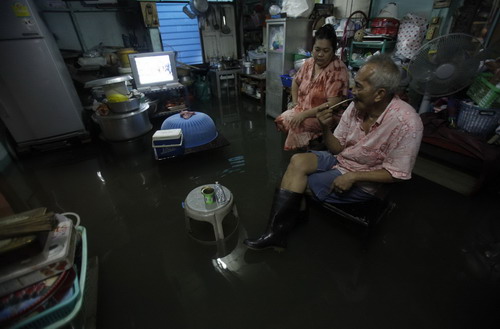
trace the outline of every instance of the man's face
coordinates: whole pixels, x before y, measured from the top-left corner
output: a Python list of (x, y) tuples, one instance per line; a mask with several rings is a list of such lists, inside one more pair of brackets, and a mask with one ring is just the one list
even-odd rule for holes
[(373, 88), (371, 84), (368, 79), (372, 74), (375, 74), (375, 70), (373, 66), (368, 64), (364, 66), (359, 70), (354, 79), (355, 81), (355, 85), (352, 91), (354, 98), (354, 103), (357, 110), (365, 114), (369, 108), (375, 103), (375, 99), (377, 95), (377, 90)]

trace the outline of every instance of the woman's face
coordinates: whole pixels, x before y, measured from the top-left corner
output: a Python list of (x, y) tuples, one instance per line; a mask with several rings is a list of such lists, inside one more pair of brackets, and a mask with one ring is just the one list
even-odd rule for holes
[(316, 64), (320, 67), (326, 67), (334, 57), (334, 50), (331, 43), (329, 39), (317, 39), (314, 44), (312, 54)]

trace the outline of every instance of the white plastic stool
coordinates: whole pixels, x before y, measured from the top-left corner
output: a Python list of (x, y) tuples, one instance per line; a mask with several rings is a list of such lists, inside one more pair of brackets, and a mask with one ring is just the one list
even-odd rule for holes
[(209, 205), (205, 204), (203, 194), (201, 193), (201, 189), (206, 186), (214, 187), (214, 184), (205, 184), (207, 185), (199, 186), (191, 191), (186, 198), (184, 205), (186, 226), (187, 232), (192, 233), (190, 219), (208, 222), (213, 225), (215, 237), (215, 242), (224, 239), (224, 234), (222, 224), (225, 217), (232, 211), (237, 221), (235, 228), (228, 236), (235, 232), (238, 226), (239, 217), (232, 193), (226, 187), (222, 186), (224, 192), (227, 200), (225, 204), (219, 204), (215, 199), (215, 194), (214, 197), (214, 203)]

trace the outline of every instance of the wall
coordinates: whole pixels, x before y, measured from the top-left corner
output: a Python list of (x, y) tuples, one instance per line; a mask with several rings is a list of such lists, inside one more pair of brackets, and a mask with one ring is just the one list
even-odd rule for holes
[(325, 3), (334, 5), (334, 16), (338, 18), (345, 18), (349, 16), (352, 12), (360, 10), (364, 12), (365, 14), (369, 15), (370, 5), (371, 0), (325, 0)]
[[(217, 4), (225, 9), (226, 23), (230, 29), (230, 33), (225, 34), (221, 32), (221, 28), (215, 30), (211, 24), (206, 25), (202, 31), (202, 35), (205, 61), (209, 62), (211, 57), (215, 57), (219, 58), (223, 56), (226, 57), (237, 58), (241, 55), (237, 51), (236, 35), (238, 31), (236, 28), (234, 6), (231, 4)], [(219, 9), (215, 9), (218, 11), (218, 24), (221, 25), (220, 20)]]
[(56, 0), (36, 0), (35, 2), (42, 12), (42, 17), (53, 34), (60, 49), (86, 51), (101, 44), (111, 47), (121, 47), (128, 46), (123, 40), (131, 40), (135, 49), (147, 48), (149, 44), (148, 35), (143, 23), (139, 3), (134, 0), (128, 0), (122, 1), (114, 7), (98, 7), (91, 5), (86, 5), (80, 2)]
[(434, 0), (402, 0), (398, 1), (384, 0), (373, 0), (371, 3), (371, 17), (376, 17), (380, 11), (382, 9), (390, 2), (395, 2), (398, 7), (399, 19), (401, 20), (407, 13), (412, 13), (425, 18), (430, 22), (432, 17), (440, 17), (441, 20), (439, 26), (439, 35), (443, 35), (449, 33), (453, 19), (453, 15), (462, 4), (464, 0), (452, 0), (450, 6), (446, 8), (439, 8), (435, 9), (433, 8)]
[(400, 1), (380, 0), (373, 0), (371, 7), (371, 17), (376, 17), (380, 11), (382, 9), (390, 2), (394, 2), (398, 5), (399, 19), (401, 19), (406, 13), (412, 13), (425, 18), (429, 20), (431, 17), (434, 0), (404, 0)]
[[(53, 33), (59, 48), (66, 50), (87, 51), (101, 44), (105, 46), (118, 48), (132, 46), (139, 51), (158, 51), (162, 50), (158, 30), (154, 28), (149, 29), (145, 28), (142, 18), (139, 2), (135, 0), (120, 0), (116, 5), (98, 7), (85, 5), (79, 2), (56, 0), (35, 0), (49, 29)], [(234, 6), (230, 4), (224, 4), (227, 18), (227, 24), (232, 32), (228, 34), (223, 34), (218, 30), (208, 27), (202, 31), (205, 54), (205, 58), (208, 63), (208, 57), (218, 57), (222, 56), (237, 57), (236, 36), (237, 31), (235, 19)], [(136, 39), (132, 45), (125, 45), (123, 35), (127, 39)]]

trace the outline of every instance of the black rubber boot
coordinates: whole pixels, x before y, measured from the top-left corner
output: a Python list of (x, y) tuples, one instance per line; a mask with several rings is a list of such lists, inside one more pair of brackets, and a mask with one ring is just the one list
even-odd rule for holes
[(297, 223), (298, 224), (306, 223), (309, 219), (309, 201), (307, 197), (303, 196), (300, 207), (298, 212)]
[(262, 250), (270, 248), (273, 248), (277, 251), (283, 251), (286, 247), (286, 241), (287, 235), (294, 227), (297, 221), (302, 198), (303, 198), (303, 194), (297, 193), (282, 189), (278, 189), (275, 194), (273, 203), (267, 228), (264, 234), (260, 237), (256, 239), (247, 239), (243, 242), (251, 249), (256, 250)]

